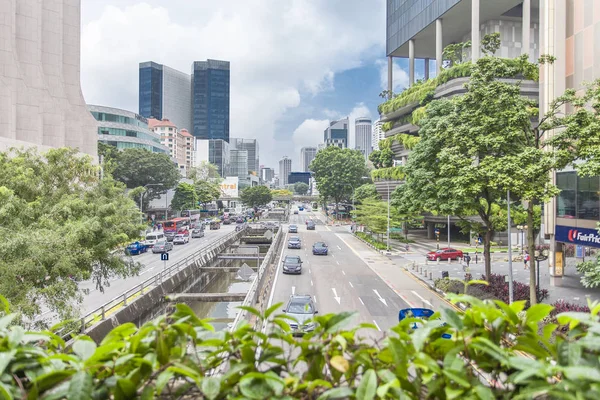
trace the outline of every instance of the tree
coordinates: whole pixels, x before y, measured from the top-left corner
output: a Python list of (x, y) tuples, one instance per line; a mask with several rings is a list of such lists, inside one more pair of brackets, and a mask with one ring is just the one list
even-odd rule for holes
[(490, 56), (494, 56), (501, 46), (500, 32), (493, 32), (495, 33), (485, 34), (481, 41), (481, 49), (484, 55)]
[(311, 163), (310, 168), (313, 172), (317, 183), (317, 188), (319, 192), (323, 197), (333, 199), (337, 210), (340, 202), (344, 199), (350, 199), (353, 191), (354, 187), (359, 185), (363, 178), (367, 173), (364, 157), (360, 151), (356, 150), (338, 148), (337, 146), (329, 146), (317, 153), (315, 158)]
[(220, 188), (217, 183), (210, 182), (205, 180), (200, 180), (195, 182), (195, 191), (198, 198), (199, 203), (203, 205), (205, 209), (208, 203), (218, 200), (222, 194)]
[[(174, 188), (178, 183), (181, 177), (180, 173), (176, 165), (167, 154), (161, 153), (153, 153), (145, 149), (133, 148), (118, 152), (115, 161), (115, 167), (112, 173), (114, 178), (119, 181), (125, 183), (126, 187), (130, 189), (146, 186), (146, 191), (144, 197), (144, 209), (148, 204), (151, 200), (159, 198), (161, 193), (165, 193), (169, 189)], [(139, 203), (139, 198), (135, 200)]]
[(217, 166), (207, 161), (202, 161), (199, 166), (191, 168), (188, 172), (188, 178), (193, 180), (194, 182), (205, 181), (209, 181), (213, 183), (219, 183), (222, 181), (222, 177), (219, 175), (219, 171)]
[(143, 228), (140, 214), (134, 202), (125, 195), (125, 188), (122, 183), (114, 181), (109, 175), (100, 180), (97, 166), (93, 165), (91, 158), (80, 156), (74, 149), (50, 149), (43, 156), (32, 150), (11, 150), (0, 154), (0, 277), (0, 291), (8, 300), (15, 311), (34, 321), (44, 305), (63, 319), (68, 319), (77, 314), (76, 303), (82, 300), (77, 282), (93, 279), (99, 291), (109, 284), (109, 280), (116, 276), (125, 277), (135, 275), (140, 266), (120, 257), (122, 253), (114, 250), (138, 237)]
[(270, 191), (273, 197), (289, 197), (293, 196), (293, 194), (290, 190), (284, 189), (274, 189)]
[(171, 208), (178, 211), (196, 209), (198, 204), (198, 196), (195, 189), (194, 185), (187, 183), (181, 183), (175, 188), (175, 193), (171, 202)]
[(374, 184), (370, 183), (369, 184), (365, 184), (356, 188), (354, 192), (354, 203), (358, 204), (366, 199), (371, 199), (380, 200), (381, 198), (378, 193)]
[(381, 161), (380, 159), (381, 155), (381, 151), (379, 150), (374, 150), (369, 156), (369, 161), (371, 161), (372, 162), (374, 167), (377, 168), (381, 168)]
[(246, 205), (251, 208), (255, 208), (263, 206), (267, 204), (272, 201), (272, 196), (271, 192), (269, 188), (265, 186), (255, 186), (253, 187), (249, 187), (241, 191), (240, 196), (241, 201)]
[(303, 182), (296, 182), (294, 185), (294, 192), (299, 195), (306, 195), (309, 189), (309, 185)]

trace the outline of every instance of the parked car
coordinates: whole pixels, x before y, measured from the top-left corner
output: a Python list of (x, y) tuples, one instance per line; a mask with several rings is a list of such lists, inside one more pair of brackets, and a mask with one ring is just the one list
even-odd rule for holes
[(284, 260), (283, 261), (283, 274), (288, 273), (301, 274), (302, 268), (302, 261), (300, 257), (298, 256), (285, 256)]
[[(417, 318), (421, 320), (428, 320), (434, 314), (434, 310), (423, 308), (409, 308), (405, 309), (401, 309), (399, 312), (399, 322), (407, 318)], [(412, 330), (420, 328), (422, 324), (418, 322), (413, 322)], [(444, 333), (441, 338), (447, 339), (451, 339), (451, 334)], [(447, 324), (440, 320), (439, 321), (440, 325), (444, 326)]]
[(323, 242), (315, 242), (312, 247), (312, 251), (313, 255), (327, 255), (328, 253), (328, 246)]
[(441, 261), (451, 259), (459, 260), (458, 259), (463, 257), (463, 252), (452, 248), (443, 248), (438, 250), (429, 252), (426, 256), (428, 260), (433, 261)]
[(288, 249), (301, 249), (301, 241), (300, 237), (294, 236), (290, 238), (288, 242)]
[(307, 230), (314, 230), (316, 229), (316, 225), (314, 221), (310, 220), (307, 223)]
[(172, 242), (176, 234), (176, 232), (174, 231), (169, 231), (164, 234), (165, 238), (168, 242)]
[(155, 244), (152, 249), (152, 252), (156, 254), (157, 253), (164, 253), (172, 250), (173, 248), (173, 243), (168, 242), (166, 239), (162, 239), (156, 243)]
[(298, 233), (298, 229), (297, 225), (291, 224), (293, 225), (289, 225), (289, 233)]
[(191, 238), (200, 238), (204, 237), (205, 233), (204, 232), (204, 228), (196, 228), (192, 230), (191, 234)]
[(142, 243), (138, 241), (135, 242), (130, 244), (126, 247), (125, 252), (126, 255), (139, 255), (139, 254), (147, 252), (148, 247)]
[(185, 244), (189, 242), (189, 236), (181, 234), (177, 234), (174, 239), (173, 242), (173, 244)]
[(315, 329), (315, 324), (313, 320), (315, 316), (318, 312), (312, 298), (313, 297), (309, 295), (295, 294), (290, 296), (288, 303), (282, 311), (287, 315), (294, 318), (296, 321), (290, 321), (289, 324), (293, 335), (303, 335), (304, 333), (311, 332)]

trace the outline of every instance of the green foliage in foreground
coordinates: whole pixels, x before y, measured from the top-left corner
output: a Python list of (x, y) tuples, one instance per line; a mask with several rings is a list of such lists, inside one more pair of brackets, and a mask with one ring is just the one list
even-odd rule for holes
[[(199, 320), (187, 306), (180, 304), (172, 315), (161, 317), (138, 328), (130, 323), (115, 328), (98, 346), (85, 336), (77, 337), (71, 349), (65, 350), (65, 343), (53, 334), (25, 332), (20, 326), (10, 326), (12, 314), (0, 318), (0, 398), (87, 399), (150, 399), (154, 398), (245, 399), (456, 399), (596, 399), (600, 393), (600, 362), (598, 357), (600, 337), (599, 306), (595, 306), (591, 313), (566, 313), (558, 316), (558, 322), (567, 327), (551, 343), (549, 339), (558, 325), (548, 324), (540, 330), (538, 324), (549, 315), (552, 306), (540, 304), (523, 311), (524, 302), (517, 302), (510, 306), (498, 301), (483, 301), (467, 296), (452, 296), (453, 301), (471, 305), (464, 314), (444, 307), (438, 315), (447, 325), (442, 326), (439, 321), (431, 321), (415, 331), (411, 327), (415, 319), (407, 319), (395, 327), (385, 336), (366, 323), (351, 329), (343, 328), (353, 321), (352, 313), (333, 314), (316, 317), (316, 331), (297, 340), (289, 332), (288, 317), (274, 314), (281, 304), (274, 305), (262, 315), (250, 308), (268, 328), (264, 332), (245, 325), (232, 332), (215, 332), (206, 320)], [(452, 339), (442, 339), (442, 333), (451, 333)], [(510, 335), (516, 335), (515, 341), (510, 341)]]

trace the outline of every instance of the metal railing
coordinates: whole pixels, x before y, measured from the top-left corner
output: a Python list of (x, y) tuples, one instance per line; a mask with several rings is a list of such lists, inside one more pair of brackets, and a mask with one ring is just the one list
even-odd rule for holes
[[(245, 229), (244, 230), (233, 232), (210, 243), (202, 249), (192, 254), (170, 266), (165, 269), (161, 270), (156, 274), (96, 308), (88, 312), (79, 319), (79, 331), (83, 334), (88, 326), (106, 319), (107, 315), (116, 309), (122, 306), (127, 306), (132, 300), (133, 296), (142, 295), (150, 288), (159, 285), (165, 280), (171, 277), (187, 266), (200, 260), (204, 255), (237, 236), (241, 236)], [(76, 332), (72, 331), (58, 333), (61, 337)]]

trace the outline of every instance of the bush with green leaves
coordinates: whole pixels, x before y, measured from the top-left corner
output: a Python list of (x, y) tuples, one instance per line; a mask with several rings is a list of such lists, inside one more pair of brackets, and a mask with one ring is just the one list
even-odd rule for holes
[[(552, 306), (540, 303), (524, 311), (525, 302), (515, 302), (511, 306), (499, 301), (484, 301), (465, 295), (453, 295), (450, 300), (470, 305), (464, 313), (444, 306), (417, 330), (412, 328), (417, 319), (409, 317), (383, 335), (371, 324), (360, 324), (348, 329), (356, 315), (346, 312), (315, 317), (315, 331), (300, 338), (293, 337), (288, 324), (290, 317), (274, 314), (282, 305), (277, 304), (262, 313), (246, 308), (257, 320), (256, 326), (265, 326), (265, 331), (245, 324), (231, 332), (215, 332), (207, 320), (200, 320), (188, 306), (179, 304), (171, 315), (160, 317), (137, 328), (131, 323), (114, 328), (98, 345), (85, 336), (78, 336), (68, 349), (62, 339), (48, 332), (25, 332), (22, 327), (10, 325), (14, 315), (0, 317), (0, 398), (85, 399), (347, 399), (371, 400), (376, 399), (596, 399), (600, 393), (600, 362), (598, 346), (600, 339), (599, 305), (592, 305), (590, 313), (570, 312), (559, 315), (556, 320), (568, 329), (549, 340), (558, 324), (548, 324), (540, 330), (539, 325), (551, 312)], [(451, 339), (441, 338), (444, 333), (451, 334)]]

